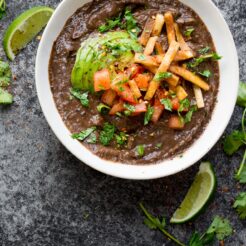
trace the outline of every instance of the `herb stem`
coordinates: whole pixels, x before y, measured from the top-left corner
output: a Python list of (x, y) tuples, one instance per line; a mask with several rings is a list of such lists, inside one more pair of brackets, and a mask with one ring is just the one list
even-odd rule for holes
[(155, 222), (152, 217), (151, 215), (150, 217), (150, 215), (145, 208), (142, 203), (138, 204), (140, 205), (140, 207), (144, 213), (147, 218), (154, 224), (157, 226), (160, 231), (170, 239), (176, 243), (178, 245), (183, 246), (187, 246), (178, 240), (173, 236), (167, 232), (167, 231), (160, 227), (160, 225), (156, 224), (155, 223)]
[(245, 124), (246, 110), (246, 107), (245, 107), (242, 118), (242, 129), (244, 134), (244, 138), (246, 139), (246, 135)]
[(244, 167), (246, 160), (246, 149), (244, 155), (244, 156), (239, 169), (236, 175), (236, 177), (238, 177), (239, 178), (244, 168)]

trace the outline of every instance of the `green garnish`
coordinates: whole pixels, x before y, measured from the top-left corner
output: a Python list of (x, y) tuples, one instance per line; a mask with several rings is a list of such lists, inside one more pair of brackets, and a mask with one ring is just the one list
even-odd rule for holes
[(138, 145), (137, 148), (137, 152), (139, 157), (140, 157), (144, 156), (145, 150), (144, 145)]
[(0, 87), (0, 104), (5, 104), (5, 105), (13, 103), (13, 97), (9, 92), (5, 90)]
[(235, 176), (235, 177), (240, 183), (245, 184), (246, 184), (246, 151), (245, 151), (242, 162), (241, 161), (240, 167)]
[(188, 68), (194, 68), (198, 66), (205, 61), (209, 59), (211, 59), (215, 61), (219, 60), (223, 57), (220, 56), (216, 53), (210, 53), (212, 54), (203, 55), (197, 58), (194, 58), (191, 62), (187, 63)]
[(163, 144), (162, 143), (158, 143), (157, 145), (156, 143), (156, 148), (159, 149), (161, 148)]
[(178, 113), (183, 112), (185, 110), (189, 109), (190, 105), (190, 103), (189, 99), (186, 98), (180, 101), (180, 106), (178, 110)]
[(145, 60), (146, 59), (145, 55), (141, 54), (137, 57), (141, 60)]
[(149, 105), (148, 106), (146, 114), (145, 112), (144, 121), (144, 125), (148, 125), (148, 124), (152, 117), (154, 112), (154, 108)]
[(189, 38), (190, 38), (192, 33), (193, 33), (195, 29), (193, 28), (188, 28), (184, 33), (185, 36)]
[(97, 142), (97, 138), (95, 133), (92, 133), (89, 137), (87, 141), (87, 143), (94, 144)]
[(121, 131), (118, 135), (116, 134), (115, 133), (115, 138), (118, 145), (122, 146), (125, 145), (128, 139), (128, 135), (126, 133), (122, 132)]
[(166, 99), (162, 99), (160, 100), (161, 104), (163, 104), (165, 108), (165, 110), (167, 110), (171, 112), (172, 112), (172, 103), (170, 99), (168, 98), (164, 98)]
[(81, 93), (81, 91), (77, 89), (72, 88), (71, 90), (70, 88), (70, 91), (71, 95), (75, 97), (76, 99), (80, 100), (81, 104), (85, 107), (89, 107), (88, 92)]
[(0, 0), (0, 21), (5, 14), (6, 12), (6, 1), (4, 0)]
[(131, 113), (135, 112), (135, 106), (125, 103), (124, 106), (125, 110), (126, 108), (128, 112), (129, 111)]
[(184, 118), (184, 122), (185, 124), (191, 122), (192, 117), (194, 112), (198, 111), (197, 110), (197, 106), (193, 105), (186, 114)]
[(6, 62), (4, 62), (0, 60), (0, 86), (8, 86), (10, 83), (12, 74), (9, 64)]
[(82, 131), (79, 133), (72, 134), (72, 138), (75, 139), (83, 141), (93, 133), (96, 129), (96, 127), (92, 127), (87, 129), (83, 131)]
[(240, 219), (246, 219), (246, 192), (241, 192), (236, 198), (235, 202), (234, 203), (233, 208), (235, 208), (239, 215)]
[(99, 139), (101, 144), (105, 146), (109, 145), (114, 136), (115, 130), (116, 130), (115, 126), (110, 124), (106, 122), (103, 127), (103, 129), (100, 134)]
[(127, 7), (123, 15), (121, 15), (110, 20), (107, 20), (105, 24), (99, 27), (98, 30), (103, 33), (104, 32), (111, 30), (118, 27), (118, 28), (122, 29), (127, 30), (129, 34), (131, 37), (132, 38), (136, 39), (140, 31), (139, 27), (137, 26), (137, 22), (132, 14), (130, 9), (128, 8)]
[(198, 53), (202, 55), (206, 54), (210, 51), (210, 47), (206, 47), (204, 48), (203, 48), (199, 50), (198, 49)]
[(172, 77), (172, 73), (168, 72), (161, 72), (157, 74), (156, 74), (154, 78), (154, 80), (160, 81), (164, 79), (166, 79)]
[(237, 103), (239, 106), (246, 107), (246, 83), (240, 82), (239, 86), (239, 90), (237, 99)]
[(161, 221), (159, 218), (155, 217), (149, 213), (143, 205), (141, 202), (139, 205), (144, 214), (146, 218), (145, 217), (144, 223), (149, 229), (154, 230), (158, 229), (159, 230), (166, 236), (171, 240), (175, 242), (177, 244), (181, 246), (185, 246), (186, 245), (182, 243), (177, 239), (169, 233), (167, 231), (165, 228), (166, 226), (166, 221), (164, 217)]
[(199, 72), (199, 74), (207, 78), (209, 78), (212, 74), (210, 70), (204, 70), (203, 72)]
[(108, 113), (110, 109), (110, 107), (102, 103), (100, 103), (97, 107), (98, 112), (102, 114), (103, 114), (103, 115)]

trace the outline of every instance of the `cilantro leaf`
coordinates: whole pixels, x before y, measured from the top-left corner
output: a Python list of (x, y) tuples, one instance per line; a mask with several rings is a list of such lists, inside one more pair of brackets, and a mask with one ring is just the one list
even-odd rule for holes
[(126, 8), (124, 16), (124, 18), (126, 22), (126, 29), (130, 35), (132, 39), (137, 39), (138, 34), (140, 33), (140, 29), (137, 25), (137, 22), (131, 12), (129, 8)]
[(135, 112), (136, 108), (135, 110), (135, 106), (125, 103), (124, 106), (124, 108), (128, 110), (128, 111), (132, 113)]
[(154, 111), (154, 108), (149, 105), (148, 106), (146, 114), (145, 112), (144, 121), (144, 125), (147, 125), (151, 119), (153, 115)]
[(93, 133), (96, 129), (96, 127), (92, 127), (87, 129), (83, 131), (82, 131), (79, 133), (72, 134), (72, 138), (75, 139), (83, 141)]
[(195, 29), (193, 28), (188, 28), (184, 33), (185, 36), (189, 38), (190, 38), (192, 33), (193, 33)]
[(161, 72), (157, 74), (156, 74), (154, 78), (154, 80), (160, 81), (164, 79), (166, 79), (172, 77), (172, 73), (168, 72)]
[(116, 130), (115, 126), (110, 124), (106, 122), (103, 127), (103, 129), (100, 134), (99, 139), (101, 144), (105, 146), (109, 145), (114, 136), (115, 130)]
[(205, 61), (208, 61), (206, 60), (211, 59), (217, 61), (215, 60), (219, 60), (223, 57), (220, 56), (216, 53), (210, 53), (212, 54), (203, 55), (197, 58), (194, 58), (191, 62), (187, 63), (188, 68), (194, 68), (198, 66)]
[(97, 107), (98, 112), (102, 114), (103, 114), (103, 115), (108, 113), (110, 109), (110, 107), (102, 103), (100, 103)]
[(237, 103), (240, 107), (241, 106), (246, 107), (246, 83), (240, 82), (238, 94)]
[(144, 145), (138, 145), (137, 148), (137, 152), (139, 157), (140, 157), (144, 156), (145, 150)]
[(85, 107), (89, 107), (88, 92), (81, 93), (80, 90), (78, 90), (73, 88), (71, 89), (70, 90), (71, 95), (75, 97), (75, 98), (80, 100), (81, 104)]
[(246, 152), (245, 150), (244, 156), (239, 169), (235, 176), (236, 179), (241, 183), (246, 184)]
[(239, 194), (236, 198), (235, 202), (233, 206), (233, 208), (235, 208), (239, 215), (240, 219), (246, 219), (246, 192), (243, 192)]
[(198, 53), (204, 55), (202, 54), (206, 54), (210, 51), (210, 47), (207, 47), (203, 48), (199, 50), (198, 49)]
[(211, 234), (215, 233), (216, 236), (218, 240), (223, 240), (228, 236), (230, 236), (233, 232), (233, 230), (230, 224), (229, 220), (221, 218), (222, 217), (216, 216), (207, 231), (206, 234)]
[(166, 226), (166, 221), (164, 217), (160, 222), (160, 219), (155, 217), (149, 213), (143, 205), (141, 202), (139, 205), (144, 214), (146, 218), (145, 217), (144, 223), (147, 227), (153, 230), (153, 229), (157, 229), (159, 230), (166, 236), (173, 241), (178, 245), (183, 246), (185, 246), (185, 244), (184, 244), (177, 239), (169, 233), (167, 231), (165, 228)]
[(0, 21), (5, 14), (6, 12), (6, 1), (5, 0), (1, 0), (0, 3)]
[(128, 135), (126, 133), (122, 132), (120, 132), (119, 135), (115, 134), (115, 138), (118, 145), (121, 145), (119, 146), (125, 145), (128, 139)]
[(117, 27), (121, 25), (121, 18), (120, 16), (115, 18), (114, 18), (110, 20), (111, 19), (106, 20), (106, 24), (102, 25), (98, 28), (99, 32), (102, 32), (103, 33), (110, 30), (115, 29), (113, 28)]
[(185, 116), (184, 118), (184, 122), (185, 124), (191, 122), (192, 117), (194, 112), (198, 111), (197, 110), (197, 106), (194, 105), (194, 107), (193, 105)]
[(201, 236), (198, 232), (194, 232), (191, 237), (189, 241), (188, 246), (202, 246), (207, 245), (214, 241), (215, 236), (213, 235), (215, 234), (205, 234)]
[(241, 131), (234, 131), (228, 136), (227, 136), (224, 142), (224, 150), (226, 154), (231, 155), (235, 153), (240, 147), (244, 145), (245, 138), (245, 134)]
[(190, 105), (190, 102), (188, 98), (186, 98), (180, 101), (180, 106), (178, 110), (178, 113), (183, 112), (185, 110), (189, 109)]
[(12, 74), (9, 64), (6, 62), (4, 62), (0, 60), (0, 86), (8, 86), (10, 83)]
[(92, 133), (89, 137), (87, 141), (87, 143), (91, 144), (95, 144), (97, 142), (97, 138), (95, 133)]
[(165, 110), (172, 112), (172, 103), (170, 99), (166, 98), (160, 100), (161, 104), (163, 104), (165, 108)]
[(199, 72), (199, 74), (207, 78), (209, 78), (212, 74), (210, 70), (204, 70), (203, 72)]

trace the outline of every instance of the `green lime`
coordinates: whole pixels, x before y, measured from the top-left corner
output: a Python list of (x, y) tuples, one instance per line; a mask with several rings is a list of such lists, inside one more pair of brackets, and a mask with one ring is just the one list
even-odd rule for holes
[(180, 206), (175, 212), (172, 217), (170, 221), (172, 223), (182, 223), (186, 222), (190, 220), (198, 214), (204, 207), (212, 195), (215, 189), (216, 185), (216, 179), (211, 163), (207, 162), (203, 162), (200, 166), (199, 171), (196, 176), (194, 181)]
[(38, 6), (40, 7), (35, 7), (28, 10), (23, 13), (14, 20), (10, 25), (6, 31), (3, 40), (3, 44), (6, 54), (10, 60), (13, 60), (20, 50), (24, 48), (42, 29), (47, 23), (52, 15), (54, 10), (48, 7), (42, 6)]

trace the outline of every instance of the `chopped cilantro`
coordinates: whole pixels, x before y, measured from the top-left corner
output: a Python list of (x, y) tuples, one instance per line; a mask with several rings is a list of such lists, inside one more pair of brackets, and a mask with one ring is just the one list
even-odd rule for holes
[(233, 208), (235, 208), (239, 215), (240, 219), (246, 219), (246, 192), (243, 192), (241, 193), (237, 196), (233, 206)]
[(204, 70), (203, 72), (199, 72), (199, 74), (207, 78), (209, 78), (212, 74), (210, 70)]
[(199, 50), (198, 49), (198, 53), (202, 55), (206, 54), (210, 51), (210, 47), (206, 47), (204, 48), (203, 48)]
[(116, 134), (115, 133), (115, 137), (117, 144), (121, 146), (126, 144), (126, 143), (128, 139), (128, 135), (126, 133), (122, 132), (121, 131), (118, 135)]
[(156, 148), (159, 149), (161, 148), (163, 144), (162, 143), (158, 143), (157, 145), (156, 143)]
[(188, 28), (184, 33), (185, 36), (189, 38), (190, 38), (192, 33), (193, 33), (195, 29), (193, 28)]
[(127, 110), (125, 110), (124, 113), (125, 116), (129, 116), (133, 113), (131, 111)]
[(216, 60), (214, 61), (219, 60), (223, 57), (220, 56), (216, 53), (210, 53), (212, 54), (203, 55), (197, 58), (194, 58), (191, 62), (187, 63), (188, 68), (194, 68), (198, 66), (205, 61), (209, 59)]
[(185, 110), (189, 109), (190, 105), (190, 103), (189, 99), (186, 98), (180, 101), (180, 106), (178, 110), (178, 113), (183, 112)]
[(138, 145), (137, 148), (137, 152), (139, 157), (140, 157), (144, 156), (145, 150), (144, 145)]
[(141, 60), (145, 60), (146, 58), (144, 54), (141, 54), (137, 57)]
[(105, 146), (109, 145), (114, 136), (115, 130), (116, 130), (114, 125), (112, 125), (106, 122), (103, 127), (103, 129), (100, 134), (99, 139), (101, 144)]
[(0, 60), (0, 86), (8, 86), (10, 83), (12, 74), (9, 64), (6, 62), (4, 62)]
[(191, 121), (193, 114), (193, 113), (197, 111), (197, 106), (193, 105), (195, 106), (192, 106), (186, 114), (184, 118), (184, 122), (185, 124), (191, 122)]
[(172, 106), (173, 108), (171, 100), (168, 98), (164, 98), (166, 99), (162, 99), (160, 100), (161, 104), (163, 104), (165, 108), (165, 110), (172, 112)]
[(135, 112), (135, 106), (125, 103), (124, 106), (124, 108), (128, 110), (128, 111), (132, 113)]
[(95, 133), (92, 133), (89, 137), (87, 141), (87, 143), (94, 144), (97, 142), (97, 138)]
[(144, 121), (144, 125), (148, 125), (148, 124), (152, 117), (154, 112), (154, 108), (149, 105), (148, 106), (146, 114), (145, 112)]
[(89, 107), (88, 92), (81, 93), (81, 91), (73, 88), (71, 89), (70, 90), (71, 95), (75, 97), (76, 99), (80, 100), (81, 104), (85, 107)]
[(103, 115), (108, 113), (110, 109), (110, 107), (102, 103), (100, 103), (97, 107), (98, 112), (102, 114), (103, 114)]
[(72, 134), (72, 138), (75, 139), (83, 141), (93, 133), (96, 129), (96, 127), (92, 127), (87, 129), (83, 131), (82, 131), (79, 133)]
[(172, 73), (168, 72), (161, 72), (157, 74), (156, 74), (154, 78), (155, 80), (160, 81), (164, 79), (166, 79), (172, 77)]
[(115, 28), (116, 27), (121, 26), (121, 18), (120, 16), (115, 18), (114, 18), (110, 20), (111, 19), (106, 20), (106, 24), (102, 25), (98, 28), (99, 32), (106, 32)]

